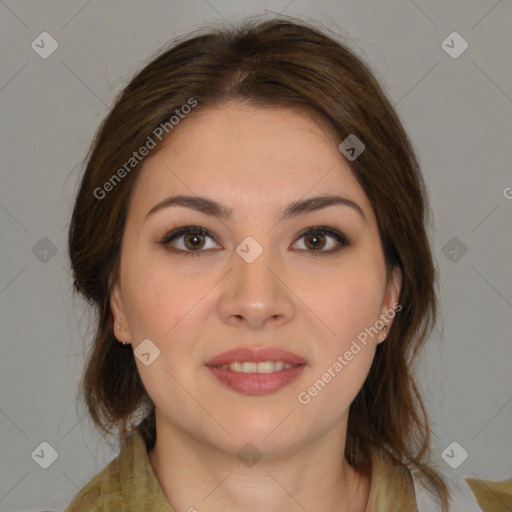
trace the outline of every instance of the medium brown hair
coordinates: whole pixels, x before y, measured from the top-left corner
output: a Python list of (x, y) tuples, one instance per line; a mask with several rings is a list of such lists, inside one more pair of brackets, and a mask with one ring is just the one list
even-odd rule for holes
[(366, 145), (363, 153), (348, 165), (369, 199), (375, 212), (388, 274), (398, 265), (403, 277), (399, 303), (403, 307), (395, 317), (386, 341), (377, 345), (375, 357), (367, 379), (350, 407), (345, 455), (352, 467), (368, 475), (371, 469), (371, 447), (383, 449), (399, 462), (416, 464), (427, 479), (427, 486), (441, 498), (443, 510), (447, 510), (450, 493), (441, 474), (434, 469), (430, 459), (430, 430), (426, 411), (414, 378), (413, 364), (437, 320), (436, 272), (426, 231), (429, 220), (428, 195), (414, 151), (397, 114), (368, 66), (334, 35), (296, 18), (280, 17), (268, 20), (249, 19), (239, 26), (214, 27), (176, 40), (143, 68), (119, 94), (112, 109), (99, 128), (86, 158), (86, 167), (76, 199), (69, 230), (69, 254), (74, 275), (74, 291), (82, 294), (97, 313), (96, 331), (87, 358), (81, 389), (93, 421), (108, 435), (115, 431), (121, 440), (131, 432), (133, 415), (142, 411), (151, 426), (154, 443), (154, 406), (141, 381), (130, 345), (124, 346), (114, 338), (110, 305), (110, 297), (117, 273), (128, 201), (141, 165), (128, 172), (99, 200), (96, 193), (146, 142), (155, 129), (192, 98), (198, 102), (193, 112), (237, 100), (267, 107), (291, 107), (320, 116), (340, 143), (353, 133)]

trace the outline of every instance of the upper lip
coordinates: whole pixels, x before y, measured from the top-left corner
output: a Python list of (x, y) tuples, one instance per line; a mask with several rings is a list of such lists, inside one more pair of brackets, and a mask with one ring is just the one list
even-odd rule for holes
[(252, 362), (279, 361), (295, 365), (308, 363), (306, 360), (294, 353), (275, 347), (252, 348), (250, 347), (240, 347), (222, 353), (209, 360), (204, 364), (207, 366), (220, 366), (226, 364), (230, 364), (234, 362)]

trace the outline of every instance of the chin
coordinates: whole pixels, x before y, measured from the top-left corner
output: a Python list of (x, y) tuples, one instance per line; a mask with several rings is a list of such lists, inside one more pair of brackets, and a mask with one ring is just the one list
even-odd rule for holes
[(305, 433), (305, 427), (303, 423), (297, 423), (298, 419), (291, 409), (282, 409), (275, 411), (268, 411), (264, 413), (251, 412), (241, 415), (234, 414), (226, 425), (226, 429), (231, 433), (234, 439), (229, 438), (235, 445), (239, 447), (249, 442), (254, 444), (264, 452), (285, 452), (302, 439)]

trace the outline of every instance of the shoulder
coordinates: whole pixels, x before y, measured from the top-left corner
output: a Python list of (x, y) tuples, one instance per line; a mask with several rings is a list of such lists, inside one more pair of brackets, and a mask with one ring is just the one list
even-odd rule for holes
[(121, 502), (122, 498), (119, 474), (119, 456), (114, 459), (99, 473), (92, 478), (75, 496), (63, 512), (96, 512), (99, 510), (111, 510), (106, 505), (106, 499), (110, 502), (115, 501)]
[[(119, 512), (135, 510), (139, 510), (141, 503), (147, 504), (147, 493), (151, 492), (160, 499), (159, 506), (162, 502), (162, 494), (158, 493), (158, 482), (149, 470), (144, 433), (137, 427), (131, 434), (124, 438), (121, 443), (119, 455), (112, 460), (103, 470), (92, 478), (76, 495), (63, 512)], [(162, 505), (157, 510), (163, 510)]]
[(467, 485), (471, 490), (481, 508), (485, 512), (506, 512), (512, 509), (512, 479), (497, 481), (485, 480), (468, 477), (464, 479)]
[[(499, 482), (466, 477), (455, 475), (448, 478), (444, 475), (448, 487), (451, 493), (450, 512), (507, 512), (512, 510), (512, 479)], [(409, 466), (412, 475), (415, 489), (418, 512), (441, 512), (440, 502), (437, 496), (433, 496), (424, 486), (422, 477), (418, 469)]]

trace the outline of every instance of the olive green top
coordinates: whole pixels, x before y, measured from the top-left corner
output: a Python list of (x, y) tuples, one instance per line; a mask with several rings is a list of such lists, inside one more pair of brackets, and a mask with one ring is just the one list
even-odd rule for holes
[(466, 483), (468, 484), (476, 498), (481, 509), (485, 512), (508, 512), (512, 511), (512, 478), (507, 480), (497, 481), (484, 480), (473, 478), (465, 478)]
[[(63, 512), (134, 512), (145, 511), (174, 512), (167, 499), (154, 473), (148, 457), (146, 438), (138, 426), (122, 443), (119, 455), (85, 485), (73, 499)], [(372, 456), (372, 473), (369, 499), (366, 512), (433, 512), (440, 509), (435, 503), (422, 505), (423, 508), (418, 508), (413, 475), (406, 466), (395, 461), (385, 451), (373, 451)], [(507, 512), (512, 510), (512, 480), (500, 483), (471, 479), (467, 479), (468, 491), (474, 504), (469, 510), (489, 512)], [(453, 510), (468, 510), (466, 502), (460, 505)], [(479, 508), (474, 500), (473, 494), (478, 501)]]

